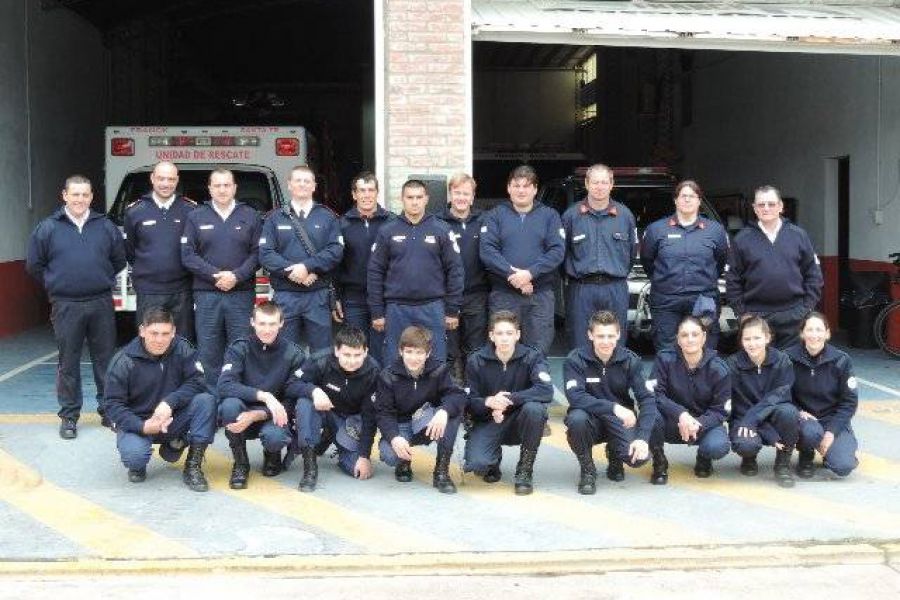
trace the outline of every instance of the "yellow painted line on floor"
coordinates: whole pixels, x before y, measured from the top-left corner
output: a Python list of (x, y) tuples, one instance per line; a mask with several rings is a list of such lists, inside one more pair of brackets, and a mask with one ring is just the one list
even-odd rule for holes
[(857, 414), (862, 417), (875, 420), (892, 425), (900, 426), (900, 401), (895, 400), (879, 402), (868, 401), (859, 403)]
[(101, 558), (112, 559), (142, 559), (188, 557), (194, 557), (198, 554), (189, 547), (156, 533), (80, 496), (43, 479), (39, 473), (0, 449), (0, 499), (21, 512), (40, 522)]
[[(859, 466), (853, 472), (849, 477), (860, 476), (866, 476), (881, 480), (890, 481), (896, 483), (900, 483), (900, 461), (892, 460), (877, 456), (870, 453), (858, 451)], [(816, 463), (820, 462), (820, 456), (816, 455)]]
[(246, 557), (207, 557), (200, 559), (129, 561), (80, 560), (74, 561), (28, 561), (0, 562), (0, 576), (93, 577), (103, 575), (178, 576), (228, 573), (285, 577), (343, 577), (481, 575), (553, 575), (671, 570), (692, 571), (732, 568), (791, 568), (838, 564), (845, 565), (885, 564), (897, 552), (890, 545), (853, 541), (821, 544), (772, 544), (679, 546), (660, 548), (623, 548), (522, 552), (423, 553), (391, 555), (325, 555)]
[[(514, 472), (515, 464), (507, 458), (503, 480), (494, 484), (488, 484), (475, 474), (467, 472), (462, 486), (463, 475), (457, 461), (451, 463), (451, 477), (458, 486), (458, 493), (468, 495), (481, 502), (488, 502), (501, 507), (507, 516), (514, 512), (535, 520), (555, 523), (569, 527), (576, 531), (588, 531), (614, 537), (635, 545), (646, 545), (648, 539), (652, 539), (654, 544), (696, 544), (705, 542), (714, 543), (720, 541), (713, 536), (666, 521), (617, 510), (609, 506), (602, 496), (602, 491), (598, 490), (599, 496), (581, 496), (575, 499), (541, 490), (539, 468), (536, 469), (535, 490), (531, 495), (519, 497), (514, 494), (510, 475)], [(418, 480), (431, 486), (435, 457), (424, 450), (415, 450), (413, 464), (414, 474)], [(572, 465), (572, 492), (576, 494), (578, 468), (573, 456)], [(540, 451), (536, 462), (540, 464)]]
[[(232, 464), (231, 457), (212, 449), (208, 449), (203, 469), (209, 480), (211, 489), (270, 511), (301, 522), (310, 527), (321, 530), (371, 551), (386, 553), (413, 552), (458, 551), (467, 549), (458, 543), (436, 537), (405, 526), (401, 523), (390, 522), (374, 514), (363, 513), (329, 501), (319, 491), (312, 493), (303, 493), (276, 480), (264, 477), (257, 471), (252, 471), (247, 490), (232, 490), (227, 486)], [(293, 485), (299, 480), (295, 470), (289, 476)], [(359, 494), (366, 494), (365, 482), (360, 482)]]

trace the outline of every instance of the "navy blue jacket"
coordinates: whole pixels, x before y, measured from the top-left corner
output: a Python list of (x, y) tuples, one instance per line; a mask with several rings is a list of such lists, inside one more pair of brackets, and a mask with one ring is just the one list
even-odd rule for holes
[(606, 210), (596, 211), (590, 208), (588, 201), (584, 200), (568, 208), (563, 215), (562, 223), (565, 230), (567, 250), (564, 270), (569, 278), (578, 279), (593, 275), (603, 275), (616, 278), (624, 278), (628, 276), (637, 253), (637, 235), (635, 218), (629, 209), (621, 203), (611, 200)]
[(557, 269), (563, 260), (565, 252), (564, 233), (559, 215), (555, 210), (536, 202), (531, 211), (523, 215), (514, 210), (512, 202), (508, 201), (497, 206), (482, 217), (480, 252), (481, 260), (488, 272), (493, 290), (518, 291), (507, 283), (507, 278), (514, 273), (513, 268), (526, 269), (531, 273), (534, 290), (538, 291), (553, 288), (557, 280)]
[(661, 219), (648, 226), (644, 233), (640, 249), (641, 262), (652, 284), (651, 300), (661, 296), (681, 296), (701, 294), (718, 296), (718, 279), (727, 261), (728, 241), (724, 228), (716, 222), (700, 216), (692, 225), (685, 227), (679, 224), (676, 217)]
[(38, 223), (29, 241), (26, 263), (27, 272), (42, 284), (51, 300), (87, 300), (111, 295), (118, 274), (126, 265), (125, 251), (121, 232), (105, 215), (91, 211), (81, 233), (61, 207), (57, 212)]
[(332, 410), (343, 416), (360, 414), (362, 423), (359, 440), (359, 456), (366, 458), (370, 457), (376, 429), (376, 413), (375, 409), (376, 389), (380, 368), (377, 362), (371, 356), (367, 356), (361, 367), (352, 373), (343, 370), (333, 353), (308, 359), (304, 365), (302, 376), (296, 387), (298, 397), (311, 399), (314, 388), (319, 388), (328, 396), (334, 406)]
[(456, 316), (460, 311), (464, 278), (459, 249), (448, 226), (434, 215), (427, 214), (418, 224), (413, 224), (403, 215), (384, 224), (379, 231), (370, 258), (367, 283), (368, 300), (372, 320), (384, 317), (386, 303), (393, 302), (400, 304), (421, 304), (444, 299), (446, 315)]
[(785, 219), (773, 245), (756, 223), (749, 225), (736, 235), (731, 245), (728, 268), (726, 272), (726, 287), (728, 302), (738, 315), (748, 312), (764, 313), (787, 310), (801, 304), (808, 309), (813, 309), (820, 299), (823, 279), (817, 256), (806, 231)]
[(690, 369), (679, 350), (669, 349), (657, 354), (654, 367), (655, 393), (657, 404), (661, 413), (671, 420), (677, 421), (682, 412), (687, 412), (699, 421), (703, 432), (721, 425), (727, 418), (726, 404), (731, 396), (731, 382), (729, 369), (726, 363), (715, 351), (704, 349), (702, 358), (695, 369)]
[(464, 391), (451, 381), (449, 367), (441, 361), (431, 358), (427, 359), (423, 371), (418, 378), (412, 378), (403, 363), (402, 358), (398, 358), (380, 373), (377, 384), (376, 399), (377, 422), (383, 438), (389, 441), (400, 434), (398, 423), (411, 421), (413, 413), (428, 402), (437, 409), (444, 409), (450, 418), (460, 416), (465, 408), (467, 398)]
[(512, 412), (528, 402), (550, 403), (553, 396), (553, 388), (547, 362), (542, 353), (535, 349), (522, 344), (517, 344), (510, 360), (505, 364), (497, 357), (494, 345), (489, 343), (470, 355), (467, 361), (466, 376), (469, 409), (475, 419), (489, 420), (493, 411), (485, 406), (485, 398), (501, 391), (511, 392), (509, 397), (513, 404), (508, 410)]
[(374, 242), (381, 227), (396, 216), (379, 205), (371, 218), (363, 218), (355, 205), (340, 220), (340, 226), (344, 242), (344, 250), (335, 284), (338, 296), (343, 300), (352, 299), (358, 302), (366, 303), (367, 277), (369, 260)]
[[(291, 223), (292, 210), (289, 204), (279, 209), (274, 209), (268, 213), (263, 224), (259, 245), (260, 263), (269, 272), (272, 288), (277, 291), (294, 291), (305, 292), (329, 287), (330, 274), (340, 262), (343, 251), (343, 242), (337, 217), (330, 209), (315, 202), (305, 220), (299, 221), (301, 226), (305, 228), (315, 251), (311, 256), (297, 236)], [(315, 283), (309, 287), (288, 280), (286, 268), (297, 263), (303, 263), (309, 272), (320, 276)]]
[(847, 428), (858, 407), (858, 384), (853, 372), (852, 361), (846, 353), (828, 344), (818, 356), (811, 357), (802, 343), (787, 348), (785, 352), (793, 362), (795, 380), (792, 390), (793, 401), (800, 409), (809, 413), (820, 421), (824, 429), (836, 435)]
[(162, 211), (149, 193), (126, 208), (124, 219), (125, 250), (128, 261), (132, 266), (132, 280), (135, 291), (144, 294), (164, 294), (180, 292), (190, 289), (191, 275), (184, 267), (181, 260), (180, 243), (188, 214), (196, 208), (196, 203), (182, 197), (175, 197), (168, 210)]
[(564, 362), (563, 370), (565, 383), (565, 394), (569, 404), (569, 410), (580, 409), (595, 417), (614, 417), (615, 403), (631, 410), (635, 410), (635, 403), (628, 391), (637, 399), (638, 414), (636, 438), (648, 441), (659, 414), (655, 398), (649, 390), (644, 376), (640, 357), (630, 350), (617, 346), (608, 363), (604, 364), (592, 350), (580, 348), (571, 351)]
[(485, 269), (480, 258), (480, 239), (483, 213), (472, 209), (465, 221), (453, 215), (448, 208), (439, 216), (448, 226), (454, 234), (456, 242), (460, 249), (464, 272), (464, 295), (488, 290), (489, 286)]
[(223, 360), (223, 365), (217, 384), (217, 394), (220, 399), (232, 397), (240, 399), (250, 406), (269, 412), (264, 403), (257, 400), (257, 391), (271, 392), (288, 410), (292, 408), (298, 396), (296, 390), (297, 381), (302, 374), (303, 352), (300, 347), (280, 336), (271, 344), (264, 344), (252, 331), (247, 339), (236, 340), (226, 350)]
[(153, 413), (160, 402), (164, 401), (176, 412), (187, 407), (195, 396), (207, 391), (201, 364), (193, 346), (182, 337), (176, 337), (168, 349), (162, 356), (156, 357), (147, 352), (140, 337), (136, 337), (114, 355), (108, 369), (102, 404), (104, 414), (118, 431), (143, 434), (144, 423)]
[(743, 426), (755, 429), (769, 416), (777, 405), (791, 402), (791, 388), (794, 382), (794, 372), (790, 357), (769, 345), (763, 364), (758, 368), (743, 349), (726, 359), (731, 374), (732, 392), (732, 401), (730, 422), (732, 429)]
[(234, 272), (238, 282), (233, 290), (253, 290), (255, 283), (255, 273), (258, 267), (258, 242), (261, 225), (258, 212), (248, 205), (238, 202), (225, 222), (211, 206), (211, 201), (198, 207), (188, 216), (181, 242), (181, 256), (183, 265), (193, 274), (193, 290), (217, 291), (213, 274), (224, 270)]

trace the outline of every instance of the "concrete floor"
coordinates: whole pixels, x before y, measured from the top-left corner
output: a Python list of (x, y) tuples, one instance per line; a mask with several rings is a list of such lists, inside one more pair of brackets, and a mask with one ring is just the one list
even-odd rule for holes
[[(896, 443), (900, 420), (900, 373), (895, 362), (874, 351), (852, 351), (861, 385), (861, 410), (853, 422), (862, 450), (860, 468), (849, 478), (839, 481), (824, 469), (789, 491), (777, 487), (771, 479), (772, 451), (762, 452), (760, 474), (755, 480), (738, 475), (735, 455), (718, 462), (713, 478), (701, 481), (692, 476), (693, 450), (669, 446), (670, 484), (665, 487), (650, 486), (647, 468), (629, 473), (622, 484), (601, 479), (596, 496), (584, 497), (576, 493), (577, 464), (566, 445), (560, 415), (551, 420), (552, 433), (542, 444), (535, 472), (536, 494), (517, 498), (510, 487), (517, 449), (506, 450), (503, 481), (491, 486), (468, 474), (463, 481), (456, 465), (453, 477), (460, 486), (457, 496), (443, 496), (431, 488), (432, 449), (417, 449), (414, 462), (417, 479), (406, 485), (395, 482), (389, 469), (379, 465), (374, 479), (360, 483), (340, 473), (333, 458), (320, 461), (320, 487), (313, 495), (296, 492), (300, 465), (272, 480), (258, 474), (262, 454), (258, 445), (250, 445), (254, 470), (248, 491), (231, 491), (227, 485), (231, 459), (223, 436), (218, 436), (205, 467), (213, 489), (207, 494), (193, 494), (181, 484), (179, 469), (153, 457), (145, 484), (130, 485), (116, 455), (114, 435), (97, 423), (89, 363), (83, 365), (86, 402), (78, 440), (65, 442), (57, 437), (54, 342), (47, 328), (0, 341), (0, 519), (6, 525), (0, 539), (0, 562), (175, 559), (280, 556), (373, 556), (405, 554), (439, 557), (446, 552), (475, 556), (493, 552), (557, 552), (615, 548), (654, 548), (776, 544), (844, 543), (851, 539), (884, 544), (900, 537), (900, 446)], [(561, 358), (553, 359), (557, 387)], [(602, 450), (596, 453), (602, 473)]]

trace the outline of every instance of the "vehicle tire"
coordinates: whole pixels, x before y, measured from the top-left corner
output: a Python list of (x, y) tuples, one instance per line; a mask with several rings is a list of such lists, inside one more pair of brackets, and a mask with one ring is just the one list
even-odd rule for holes
[(900, 331), (891, 332), (891, 328), (900, 328), (900, 300), (895, 300), (883, 308), (876, 318), (873, 327), (873, 331), (875, 340), (881, 350), (895, 358), (900, 358)]

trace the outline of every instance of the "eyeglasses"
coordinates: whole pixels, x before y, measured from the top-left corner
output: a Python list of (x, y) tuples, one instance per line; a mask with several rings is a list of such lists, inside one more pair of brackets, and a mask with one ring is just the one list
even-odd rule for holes
[(694, 194), (686, 194), (682, 193), (678, 195), (679, 200), (680, 199), (687, 199), (694, 200), (699, 199), (699, 196)]
[(758, 202), (754, 202), (754, 206), (760, 208), (774, 208), (779, 205), (779, 201), (760, 201)]

